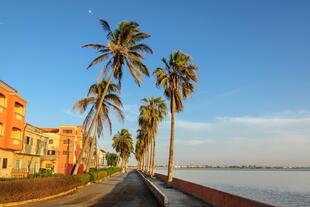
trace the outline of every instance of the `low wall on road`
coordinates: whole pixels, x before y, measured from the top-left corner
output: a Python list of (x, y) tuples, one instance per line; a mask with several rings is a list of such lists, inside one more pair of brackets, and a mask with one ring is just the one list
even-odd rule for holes
[[(253, 200), (245, 198), (218, 190), (204, 186), (190, 182), (175, 178), (173, 178), (172, 185), (174, 187), (184, 192), (193, 196), (210, 204), (217, 207), (273, 207), (272, 205), (266, 204)], [(167, 176), (165, 175), (160, 174), (156, 173), (155, 176), (160, 179), (164, 181), (167, 181)]]
[(162, 206), (168, 206), (168, 200), (167, 196), (160, 191), (157, 187), (158, 186), (156, 186), (144, 176), (144, 174), (139, 171), (136, 171), (142, 179), (143, 181), (149, 189), (153, 194), (157, 200), (160, 204)]

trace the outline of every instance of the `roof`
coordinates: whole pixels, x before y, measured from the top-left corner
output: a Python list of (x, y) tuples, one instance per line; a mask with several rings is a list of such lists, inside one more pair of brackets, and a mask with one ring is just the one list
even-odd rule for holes
[(53, 133), (58, 133), (59, 132), (59, 128), (40, 128), (44, 131), (42, 132)]
[(17, 93), (19, 92), (8, 84), (1, 80), (0, 81), (0, 85), (4, 87), (10, 91), (13, 92)]

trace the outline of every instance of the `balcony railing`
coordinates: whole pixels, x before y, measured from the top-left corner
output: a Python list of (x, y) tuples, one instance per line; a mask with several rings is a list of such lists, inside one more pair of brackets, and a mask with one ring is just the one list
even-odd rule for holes
[(45, 160), (56, 160), (57, 159), (57, 155), (56, 154), (54, 155), (46, 155), (42, 156), (42, 159)]
[(11, 138), (14, 145), (19, 145), (21, 141), (19, 138)]
[(7, 108), (5, 106), (1, 105), (0, 106), (0, 113), (1, 113)]
[(24, 115), (18, 112), (15, 112), (15, 115), (16, 119), (22, 121), (24, 119)]

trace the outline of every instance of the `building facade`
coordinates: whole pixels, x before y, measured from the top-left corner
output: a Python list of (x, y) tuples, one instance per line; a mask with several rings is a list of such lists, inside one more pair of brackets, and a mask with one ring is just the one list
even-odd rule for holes
[(16, 90), (4, 82), (0, 80), (0, 177), (11, 177), (11, 169), (16, 165), (15, 158), (15, 152), (23, 150), (23, 133), (25, 125), (26, 100), (21, 97)]
[(61, 126), (58, 128), (43, 128), (44, 133), (49, 137), (48, 151), (47, 155), (44, 159), (42, 167), (46, 168), (53, 169), (54, 172), (59, 173), (66, 173), (67, 166), (73, 166), (77, 160), (79, 156), (83, 144), (82, 141), (82, 126)]
[[(30, 174), (38, 173), (40, 168), (49, 169), (56, 173), (66, 173), (76, 162), (82, 149), (83, 141), (82, 126), (61, 126), (58, 128), (39, 128), (25, 122), (26, 104), (26, 100), (21, 97), (17, 91), (6, 83), (0, 80), (0, 177), (23, 177)], [(83, 159), (83, 164), (85, 167), (85, 159)]]
[(42, 129), (29, 124), (26, 124), (24, 128), (23, 147), (21, 151), (15, 151), (14, 165), (11, 172), (11, 176), (14, 177), (24, 176), (24, 173), (28, 174), (32, 174), (39, 173), (39, 169), (41, 168), (41, 162), (43, 157), (47, 154), (47, 150), (49, 138), (45, 135), (43, 133)]

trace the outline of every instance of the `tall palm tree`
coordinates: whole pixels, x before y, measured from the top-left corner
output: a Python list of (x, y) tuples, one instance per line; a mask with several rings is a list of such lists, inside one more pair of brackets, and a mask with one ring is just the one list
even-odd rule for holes
[(148, 167), (147, 162), (148, 164), (147, 153), (147, 145), (148, 147), (147, 140), (147, 133), (144, 128), (141, 128), (137, 130), (136, 144), (136, 148), (135, 148), (138, 158), (138, 163), (140, 159), (141, 161), (141, 170), (145, 172), (146, 172)]
[(143, 166), (143, 162), (144, 146), (144, 140), (138, 136), (137, 137), (135, 148), (135, 157), (138, 163), (138, 169), (141, 170), (142, 170)]
[(133, 151), (133, 145), (132, 136), (127, 129), (122, 129), (121, 131), (116, 134), (113, 138), (113, 142), (112, 146), (119, 155), (122, 160), (122, 164), (121, 165), (123, 173), (125, 170), (126, 172), (126, 168), (130, 155)]
[(171, 127), (170, 144), (169, 153), (168, 176), (168, 184), (172, 182), (173, 176), (174, 147), (174, 132), (175, 112), (179, 112), (183, 111), (183, 98), (189, 98), (194, 90), (194, 83), (197, 82), (197, 67), (193, 64), (190, 56), (180, 51), (171, 52), (169, 62), (164, 57), (162, 60), (164, 67), (160, 67), (156, 69), (154, 73), (156, 77), (156, 85), (163, 88), (165, 96), (170, 100), (171, 122)]
[[(109, 86), (113, 78), (117, 79), (120, 86), (122, 78), (124, 66), (127, 66), (136, 83), (140, 86), (143, 81), (142, 74), (149, 76), (148, 68), (142, 63), (143, 57), (142, 53), (152, 53), (151, 48), (147, 45), (141, 42), (146, 39), (150, 37), (149, 33), (141, 32), (138, 23), (130, 21), (124, 21), (120, 22), (118, 28), (113, 31), (107, 21), (100, 19), (100, 23), (103, 29), (103, 30), (107, 32), (107, 45), (97, 44), (87, 44), (82, 47), (92, 48), (96, 50), (100, 55), (91, 62), (88, 67), (89, 68), (101, 62), (106, 62), (101, 75), (106, 76), (110, 73), (109, 77), (107, 81), (107, 86), (103, 92), (100, 102), (99, 107), (104, 99), (107, 92)], [(98, 116), (100, 110), (100, 106), (99, 110), (95, 112), (94, 118), (91, 123), (88, 130), (86, 132), (86, 140), (88, 143), (89, 136), (93, 130), (94, 124), (95, 126), (95, 121)], [(83, 146), (75, 167), (73, 174), (77, 174), (79, 166), (82, 160), (82, 156), (86, 150)]]
[(140, 127), (144, 129), (147, 134), (146, 139), (147, 147), (150, 148), (146, 151), (149, 152), (149, 158), (148, 163), (149, 161), (149, 166), (147, 172), (148, 173), (152, 176), (154, 175), (155, 159), (155, 140), (159, 123), (166, 117), (167, 113), (167, 108), (164, 100), (160, 97), (152, 97), (148, 99), (146, 98), (142, 99), (142, 104), (140, 107), (140, 112), (139, 123)]
[[(107, 93), (104, 101), (100, 104), (101, 97), (103, 96), (103, 92), (107, 86), (107, 81), (102, 81), (101, 83), (97, 83), (90, 86), (88, 93), (86, 98), (81, 99), (76, 102), (73, 108), (74, 111), (79, 111), (82, 115), (90, 106), (90, 109), (87, 114), (83, 123), (83, 131), (87, 130), (92, 121), (95, 120), (95, 129), (94, 136), (89, 140), (84, 142), (83, 147), (88, 147), (89, 148), (86, 164), (86, 171), (89, 171), (90, 160), (93, 153), (92, 151), (97, 138), (100, 138), (103, 132), (104, 125), (108, 126), (110, 134), (112, 133), (112, 125), (111, 120), (109, 114), (111, 110), (115, 111), (119, 119), (121, 120), (125, 119), (121, 109), (122, 108), (122, 104), (121, 100), (119, 96), (120, 92), (120, 88), (117, 84), (111, 83), (108, 87)], [(93, 117), (99, 109), (98, 117)]]

